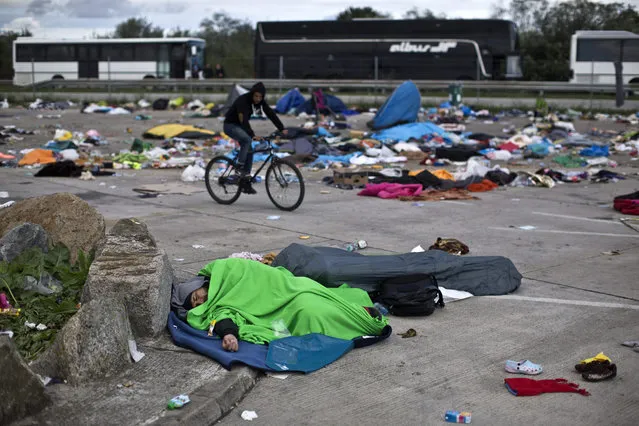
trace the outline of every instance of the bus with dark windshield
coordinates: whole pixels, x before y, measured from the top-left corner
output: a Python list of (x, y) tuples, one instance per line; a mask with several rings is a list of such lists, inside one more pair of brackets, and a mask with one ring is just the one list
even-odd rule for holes
[(517, 26), (512, 21), (502, 20), (409, 20), (357, 19), (352, 21), (257, 22), (255, 45), (255, 73), (257, 78), (316, 79), (450, 80), (509, 79), (518, 79), (522, 77)]

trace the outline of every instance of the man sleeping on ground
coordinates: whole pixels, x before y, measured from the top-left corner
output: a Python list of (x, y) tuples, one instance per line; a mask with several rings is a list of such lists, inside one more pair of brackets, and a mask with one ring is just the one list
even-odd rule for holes
[(266, 344), (283, 336), (277, 324), (284, 324), (289, 333), (294, 336), (318, 333), (337, 338), (349, 340), (362, 336), (380, 336), (389, 321), (380, 314), (365, 291), (345, 285), (337, 288), (327, 288), (307, 277), (297, 277), (282, 267), (275, 268), (252, 260), (231, 258), (217, 260), (206, 265), (198, 275), (210, 277), (210, 281), (187, 293), (174, 295), (173, 300), (181, 300), (182, 306), (187, 312), (186, 321), (195, 329), (206, 330), (212, 326), (215, 333), (223, 339), (223, 348), (228, 351), (238, 351), (239, 340), (259, 344)]

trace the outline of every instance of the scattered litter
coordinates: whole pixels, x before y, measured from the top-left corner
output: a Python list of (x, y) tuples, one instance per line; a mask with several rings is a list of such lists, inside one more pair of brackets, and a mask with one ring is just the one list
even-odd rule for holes
[(8, 338), (13, 338), (14, 332), (10, 330), (2, 330), (1, 332), (0, 330), (0, 335), (6, 335), (10, 337)]
[(421, 202), (420, 202), (416, 202), (411, 205), (418, 207), (422, 207), (426, 204)]
[(145, 355), (145, 354), (139, 351), (138, 352), (137, 346), (135, 340), (130, 339), (129, 341), (128, 339), (128, 343), (130, 354), (132, 358), (136, 363), (140, 361)]
[(143, 194), (171, 194), (190, 195), (192, 194), (206, 191), (206, 189), (199, 186), (189, 185), (178, 182), (171, 183), (149, 184), (134, 188), (133, 191)]
[(204, 245), (200, 245), (196, 244), (191, 246), (193, 247), (191, 248), (197, 249), (201, 249), (206, 247)]
[(47, 329), (48, 327), (45, 325), (41, 323), (37, 325), (36, 328), (39, 331), (43, 331)]
[(402, 338), (408, 338), (415, 337), (417, 334), (416, 330), (415, 330), (411, 328), (406, 331), (407, 332), (402, 333), (398, 333), (398, 335), (402, 336)]
[(78, 178), (81, 180), (87, 181), (90, 180), (95, 180), (95, 178), (91, 172), (89, 171), (83, 171), (80, 177)]
[(306, 235), (301, 235), (303, 236), (299, 236), (299, 239), (303, 240), (307, 240), (310, 239), (310, 236)]
[(524, 230), (526, 230), (527, 231), (536, 229), (536, 227), (534, 226), (527, 225), (525, 226), (520, 226), (517, 228)]
[(248, 421), (252, 421), (252, 420), (257, 418), (258, 416), (255, 411), (250, 411), (246, 410), (241, 413), (242, 420), (243, 419)]
[(621, 254), (620, 250), (613, 250), (609, 251), (605, 251), (600, 254), (612, 256), (615, 255), (619, 255)]
[(108, 187), (111, 189), (115, 189), (118, 187), (115, 185), (113, 185)]
[(426, 250), (420, 245), (419, 245), (415, 247), (411, 250), (411, 253), (423, 252)]
[(25, 321), (25, 325), (27, 328), (34, 329), (36, 326), (36, 324), (31, 322)]
[(267, 372), (266, 374), (267, 376), (282, 380), (288, 378), (289, 374)]
[(0, 198), (7, 198), (9, 197), (9, 193), (5, 191), (0, 191)]
[(16, 201), (9, 201), (3, 204), (0, 204), (0, 209), (6, 208), (11, 206), (16, 203), (14, 202)]
[(321, 193), (319, 194), (329, 194), (332, 192), (330, 191), (323, 190), (319, 192)]
[(194, 182), (204, 180), (206, 171), (198, 165), (189, 165), (184, 171), (181, 176), (181, 180), (185, 182)]
[(174, 258), (174, 261), (181, 262), (182, 262), (186, 259), (182, 258)]
[(182, 394), (175, 397), (170, 400), (167, 406), (168, 409), (170, 410), (182, 408), (184, 405), (189, 403), (190, 402), (190, 398), (186, 395)]
[(280, 218), (280, 216), (274, 215), (270, 216), (269, 217), (268, 215), (267, 220), (279, 220)]
[(462, 423), (467, 424), (471, 423), (471, 412), (460, 412), (452, 410), (448, 410), (445, 414), (444, 418), (446, 422), (455, 423)]

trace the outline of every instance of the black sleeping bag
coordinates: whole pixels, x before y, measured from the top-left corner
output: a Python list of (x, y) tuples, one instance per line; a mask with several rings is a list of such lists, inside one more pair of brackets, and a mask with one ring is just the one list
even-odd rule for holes
[(395, 255), (374, 255), (370, 256), (331, 247), (312, 247), (294, 243), (285, 248), (274, 260), (272, 266), (282, 266), (297, 276), (309, 277), (327, 287), (338, 287), (344, 283), (371, 293), (378, 292), (383, 282), (388, 279), (417, 274), (429, 274), (434, 275), (440, 287), (468, 292), (476, 296), (491, 295), (503, 295), (514, 291), (520, 286), (522, 277), (512, 262), (507, 258), (499, 256), (455, 256), (439, 250), (432, 250), (424, 252)]

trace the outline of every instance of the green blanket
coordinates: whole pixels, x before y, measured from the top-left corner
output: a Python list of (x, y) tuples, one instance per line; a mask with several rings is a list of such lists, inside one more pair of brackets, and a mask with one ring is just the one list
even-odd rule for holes
[(333, 337), (349, 340), (363, 335), (380, 335), (383, 329), (389, 323), (385, 317), (381, 320), (372, 318), (362, 306), (374, 306), (366, 291), (344, 285), (338, 288), (327, 288), (309, 278), (297, 277), (282, 267), (275, 268), (252, 260), (230, 258), (214, 261), (203, 268), (199, 274), (211, 276), (207, 302), (189, 311), (187, 321), (194, 328), (203, 330), (208, 328), (211, 322), (229, 318), (238, 325), (240, 339), (249, 342), (263, 344), (284, 336), (276, 335), (277, 324), (284, 324), (291, 335), (299, 336), (311, 333), (319, 333)]

